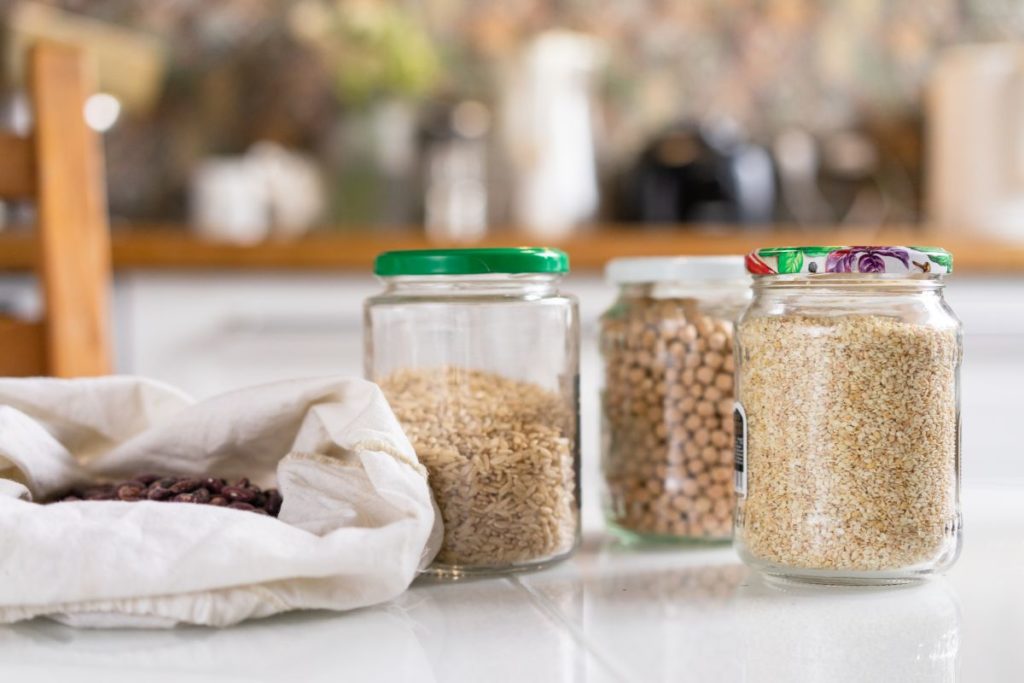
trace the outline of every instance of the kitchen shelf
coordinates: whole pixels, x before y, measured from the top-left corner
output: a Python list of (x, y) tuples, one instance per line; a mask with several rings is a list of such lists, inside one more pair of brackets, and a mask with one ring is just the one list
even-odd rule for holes
[[(597, 226), (566, 240), (542, 240), (513, 231), (499, 232), (471, 246), (547, 245), (564, 249), (570, 254), (573, 270), (597, 270), (610, 259), (618, 256), (746, 253), (755, 247), (800, 244), (926, 244), (946, 247), (954, 254), (956, 271), (978, 273), (1024, 273), (1024, 242), (1014, 243), (930, 231), (923, 228), (820, 228), (795, 231), (791, 227), (773, 230), (691, 225), (636, 228), (619, 226)], [(116, 230), (111, 237), (114, 269), (179, 270), (330, 270), (369, 272), (376, 253), (392, 249), (411, 249), (460, 245), (428, 242), (421, 232), (412, 230), (320, 230), (290, 241), (267, 241), (250, 247), (202, 240), (179, 226), (148, 225)], [(31, 232), (20, 230), (0, 233), (0, 270), (15, 271), (32, 269), (35, 246)]]

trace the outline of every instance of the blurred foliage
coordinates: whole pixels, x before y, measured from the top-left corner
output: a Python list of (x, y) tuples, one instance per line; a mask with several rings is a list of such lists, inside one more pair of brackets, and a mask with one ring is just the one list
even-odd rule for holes
[(419, 97), (428, 92), (438, 81), (441, 70), (440, 60), (430, 37), (417, 20), (397, 4), (375, 0), (300, 0), (290, 10), (288, 19), (292, 33), (303, 43), (311, 47), (318, 53), (330, 72), (337, 95), (344, 104), (364, 104), (379, 97)]
[[(329, 175), (341, 177), (344, 160), (356, 157), (352, 137), (338, 130), (376, 111), (378, 104), (399, 99), (413, 107), (440, 97), (478, 99), (496, 110), (500, 129), (500, 90), (524, 44), (551, 27), (581, 31), (601, 42), (608, 56), (595, 93), (601, 161), (610, 174), (629, 166), (651, 136), (673, 122), (731, 119), (762, 143), (790, 125), (819, 133), (871, 124), (886, 131), (920, 116), (922, 90), (937, 55), (947, 46), (967, 42), (1019, 40), (1024, 36), (1024, 2), (1013, 0), (647, 0), (35, 0), (163, 38), (170, 62), (157, 111), (147, 118), (125, 116), (106, 136), (111, 208), (128, 219), (180, 219), (185, 215), (187, 179), (197, 160), (212, 154), (237, 154), (257, 140), (271, 140), (314, 156)], [(913, 168), (921, 152), (902, 135), (896, 141), (907, 150), (900, 163)], [(0, 24), (4, 12), (20, 0), (0, 0)]]

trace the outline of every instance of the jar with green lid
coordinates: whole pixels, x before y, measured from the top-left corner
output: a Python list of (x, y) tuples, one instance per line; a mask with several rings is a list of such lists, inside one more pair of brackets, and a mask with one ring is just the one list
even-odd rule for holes
[(444, 541), (431, 570), (438, 575), (454, 577), (540, 567), (569, 556), (578, 544), (580, 520), (578, 410), (579, 336), (577, 301), (559, 288), (569, 269), (568, 255), (560, 251), (543, 248), (510, 248), (502, 249), (456, 249), (386, 252), (377, 257), (375, 271), (385, 289), (365, 303), (365, 368), (367, 377), (380, 385), (425, 467), (444, 525)]
[(952, 255), (938, 248), (893, 246), (763, 248), (747, 256), (747, 268), (754, 277), (754, 299), (736, 326), (737, 380), (735, 485), (737, 493), (735, 543), (740, 557), (770, 577), (820, 583), (885, 584), (915, 581), (948, 568), (957, 558), (961, 544), (959, 375), (962, 353), (961, 325), (944, 298), (944, 278), (952, 269)]

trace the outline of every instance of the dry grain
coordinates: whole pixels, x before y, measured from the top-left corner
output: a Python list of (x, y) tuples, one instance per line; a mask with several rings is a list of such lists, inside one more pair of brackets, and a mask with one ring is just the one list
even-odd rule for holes
[(486, 372), (450, 367), (398, 371), (381, 380), (380, 385), (429, 474), (429, 482), (444, 522), (444, 542), (435, 562), (446, 565), (469, 567), (496, 567), (539, 562), (564, 555), (573, 549), (578, 535), (578, 502), (576, 496), (575, 416), (568, 407), (573, 402), (538, 385)]
[(870, 571), (908, 568), (935, 560), (955, 543), (958, 442), (957, 371), (959, 359), (958, 331), (954, 328), (939, 329), (880, 315), (851, 315), (827, 318), (792, 316), (750, 318), (737, 330), (742, 356), (739, 378), (739, 400), (747, 413), (747, 495), (741, 500), (737, 538), (752, 557), (775, 564), (808, 569)]

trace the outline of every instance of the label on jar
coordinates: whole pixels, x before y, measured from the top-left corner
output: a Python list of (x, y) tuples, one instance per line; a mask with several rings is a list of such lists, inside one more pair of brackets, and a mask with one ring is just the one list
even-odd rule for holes
[(734, 406), (734, 484), (735, 492), (739, 495), (746, 495), (747, 487), (747, 470), (746, 463), (747, 441), (747, 421), (745, 411), (740, 403), (736, 402)]

